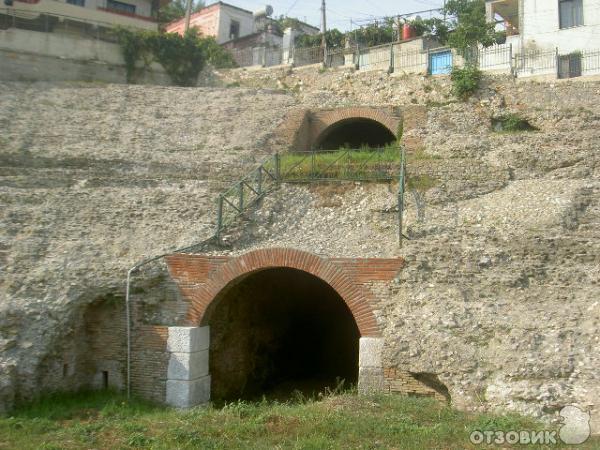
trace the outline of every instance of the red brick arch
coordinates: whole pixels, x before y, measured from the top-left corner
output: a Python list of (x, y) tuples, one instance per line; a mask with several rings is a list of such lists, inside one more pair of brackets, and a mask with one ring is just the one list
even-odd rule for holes
[[(337, 292), (347, 305), (355, 320), (361, 336), (380, 336), (380, 330), (371, 306), (374, 301), (370, 290), (355, 282), (342, 266), (331, 261), (310, 253), (293, 249), (276, 248), (257, 250), (232, 259), (227, 260), (213, 271), (199, 290), (199, 285), (187, 290), (187, 296), (191, 301), (191, 306), (187, 318), (190, 324), (201, 324), (208, 308), (222, 290), (240, 278), (257, 271), (272, 268), (290, 268), (300, 270), (316, 276), (328, 284)], [(175, 278), (189, 277), (189, 269), (186, 274), (180, 274)], [(172, 260), (172, 270), (176, 261)]]
[(336, 124), (347, 120), (366, 119), (374, 121), (379, 123), (385, 127), (395, 136), (397, 136), (402, 122), (402, 118), (400, 114), (392, 108), (378, 107), (350, 107), (346, 108), (340, 108), (328, 110), (313, 111), (311, 129), (312, 141), (313, 145), (317, 143), (323, 134), (331, 127)]

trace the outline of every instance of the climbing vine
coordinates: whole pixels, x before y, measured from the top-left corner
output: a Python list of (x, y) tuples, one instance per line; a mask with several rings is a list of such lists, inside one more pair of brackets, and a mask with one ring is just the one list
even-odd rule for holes
[(174, 84), (181, 86), (194, 86), (201, 71), (207, 63), (219, 68), (234, 67), (235, 63), (231, 54), (217, 44), (214, 38), (202, 37), (193, 29), (188, 32), (183, 36), (175, 33), (165, 33), (145, 31), (133, 31), (125, 29), (118, 29), (117, 34), (118, 39), (125, 62), (128, 83), (134, 83), (138, 70), (138, 64), (141, 60), (146, 68), (153, 62), (159, 62), (170, 77)]

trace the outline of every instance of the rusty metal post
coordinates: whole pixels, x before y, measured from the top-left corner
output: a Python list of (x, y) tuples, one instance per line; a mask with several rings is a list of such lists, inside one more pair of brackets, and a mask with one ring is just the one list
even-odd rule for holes
[(405, 149), (402, 145), (400, 158), (401, 159), (399, 179), (398, 198), (398, 244), (401, 249), (403, 242), (403, 219), (404, 205), (405, 183)]

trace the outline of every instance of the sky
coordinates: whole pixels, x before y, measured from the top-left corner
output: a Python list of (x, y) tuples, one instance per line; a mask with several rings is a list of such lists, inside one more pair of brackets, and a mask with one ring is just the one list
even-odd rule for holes
[[(326, 0), (328, 28), (336, 28), (345, 31), (350, 29), (351, 21), (371, 21), (378, 17), (392, 16), (437, 8), (443, 6), (444, 0)], [(320, 28), (320, 16), (321, 0), (223, 0), (226, 2), (242, 8), (254, 11), (269, 3), (274, 9), (274, 17), (285, 15), (298, 18)], [(208, 0), (206, 4), (213, 3), (213, 0)], [(423, 18), (429, 17), (423, 13)]]

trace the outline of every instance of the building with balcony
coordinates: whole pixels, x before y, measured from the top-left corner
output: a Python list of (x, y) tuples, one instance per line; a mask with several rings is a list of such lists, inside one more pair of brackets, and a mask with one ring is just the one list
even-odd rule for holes
[(167, 3), (171, 0), (4, 0), (4, 4), (0, 9), (0, 29), (15, 28), (28, 29), (32, 31), (53, 32), (65, 32), (70, 33), (87, 30), (97, 35), (104, 31), (118, 27), (145, 30), (158, 30), (157, 16), (159, 7)]
[(507, 34), (507, 43), (512, 44), (516, 48), (524, 49), (557, 50), (562, 54), (577, 52), (600, 48), (600, 0), (486, 0), (486, 8), (488, 20), (496, 23), (503, 24)]

